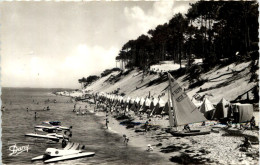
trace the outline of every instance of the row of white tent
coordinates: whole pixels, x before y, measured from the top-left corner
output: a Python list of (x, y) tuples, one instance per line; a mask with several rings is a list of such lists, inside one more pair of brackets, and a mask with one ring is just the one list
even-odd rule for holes
[[(149, 112), (154, 111), (152, 112), (157, 112), (156, 114), (168, 113), (168, 109), (164, 106), (169, 104), (162, 99), (159, 99), (155, 98), (151, 99), (147, 97), (145, 98), (141, 97), (141, 98), (138, 97), (134, 99), (134, 98), (119, 96), (111, 94), (102, 93), (98, 93), (100, 94), (97, 94), (97, 98), (102, 99), (107, 101), (113, 105), (124, 105), (124, 107), (133, 111), (145, 112)], [(159, 112), (156, 111), (161, 111)]]
[[(168, 102), (166, 102), (162, 99), (161, 98), (159, 99), (155, 98), (151, 99), (147, 97), (145, 98), (140, 98), (138, 97), (134, 99), (129, 97), (125, 97), (119, 96), (112, 94), (100, 93), (96, 96), (107, 101), (114, 106), (120, 104), (125, 106), (122, 107), (127, 107), (129, 110), (149, 113), (151, 115), (157, 115), (168, 114), (169, 110)], [(238, 109), (238, 117), (237, 122), (244, 122), (248, 120), (250, 120), (253, 115), (253, 108), (252, 104), (238, 104), (240, 103), (231, 104), (230, 102), (223, 98), (219, 101), (217, 105), (215, 106), (206, 98), (205, 97), (202, 103), (198, 104), (194, 103), (204, 115), (207, 119), (221, 119), (228, 118), (233, 116), (232, 114), (234, 110), (234, 109)]]
[(159, 104), (161, 108), (162, 107), (165, 106), (165, 102), (166, 103), (163, 99), (159, 99), (155, 98), (151, 99), (147, 97), (143, 98), (143, 97), (140, 98), (138, 97), (134, 99), (135, 98), (128, 97), (118, 96), (113, 94), (99, 93), (96, 95), (99, 97), (108, 99), (111, 102), (115, 102), (115, 101), (120, 103), (135, 104), (133, 103), (147, 106), (150, 106), (152, 104), (154, 105)]
[[(114, 105), (123, 104), (126, 106), (128, 106), (127, 108), (134, 111), (144, 112), (148, 112), (152, 115), (168, 114), (169, 109), (168, 102), (165, 102), (162, 98), (156, 99), (158, 98), (153, 98), (151, 99), (147, 97), (143, 98), (144, 97), (138, 98), (140, 97), (135, 98), (119, 96), (114, 94), (101, 93), (97, 93), (96, 95), (98, 98), (102, 98), (106, 100)], [(208, 115), (208, 113), (214, 110), (215, 110), (215, 108), (211, 102), (206, 98), (204, 101), (199, 104), (194, 104), (197, 106), (199, 105), (200, 112), (204, 114), (204, 115)], [(170, 103), (171, 105), (171, 100)]]

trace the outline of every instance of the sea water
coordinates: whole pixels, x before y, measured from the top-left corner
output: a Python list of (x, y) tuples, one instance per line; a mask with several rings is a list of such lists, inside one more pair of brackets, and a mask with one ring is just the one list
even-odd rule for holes
[[(57, 90), (54, 89), (43, 89), (21, 88), (2, 88), (2, 104), (5, 108), (5, 110), (2, 114), (2, 164), (43, 164), (42, 161), (31, 162), (32, 158), (43, 154), (47, 148), (61, 148), (61, 143), (45, 143), (48, 141), (43, 139), (41, 140), (29, 137), (25, 137), (25, 133), (34, 133), (34, 126), (40, 124), (44, 121), (61, 121), (63, 126), (73, 126), (71, 141), (79, 143), (86, 146), (86, 151), (96, 153), (95, 157), (89, 157), (58, 162), (57, 164), (138, 164), (163, 164), (165, 163), (162, 157), (154, 153), (145, 151), (130, 145), (126, 146), (123, 142), (122, 136), (112, 132), (107, 131), (104, 127), (104, 121), (102, 117), (89, 113), (86, 115), (80, 115), (78, 116), (72, 111), (75, 103), (72, 103), (70, 97), (57, 96), (51, 93)], [(43, 111), (43, 108), (49, 106), (51, 110), (49, 111)], [(35, 118), (35, 112), (37, 112), (37, 118)], [(30, 110), (27, 112), (27, 107)], [(57, 102), (53, 103), (55, 99)]]

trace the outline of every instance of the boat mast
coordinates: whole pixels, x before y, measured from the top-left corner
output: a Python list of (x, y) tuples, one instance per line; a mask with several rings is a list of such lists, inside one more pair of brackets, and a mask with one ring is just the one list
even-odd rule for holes
[[(171, 115), (175, 116), (174, 117), (174, 125), (176, 128), (176, 130), (178, 130), (177, 127), (178, 129), (177, 116), (176, 109), (177, 109), (175, 105), (175, 102), (174, 101), (172, 89), (171, 78), (170, 74), (168, 72), (169, 84), (168, 96), (170, 92), (170, 97), (167, 99), (170, 99), (171, 98), (173, 110), (172, 112), (171, 110)], [(169, 108), (171, 106), (169, 101)], [(173, 115), (172, 113), (173, 112)], [(169, 119), (170, 121), (170, 118)], [(172, 119), (173, 121), (173, 118)]]
[(168, 101), (169, 115), (169, 123), (171, 128), (175, 126), (175, 121), (174, 123), (173, 115), (171, 110), (170, 97), (170, 88), (169, 90), (170, 86), (169, 84), (168, 91)]

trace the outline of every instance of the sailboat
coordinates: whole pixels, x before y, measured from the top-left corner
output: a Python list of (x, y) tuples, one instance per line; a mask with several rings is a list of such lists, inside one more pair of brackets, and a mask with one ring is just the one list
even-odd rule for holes
[[(208, 134), (211, 132), (209, 131), (205, 131), (195, 130), (185, 131), (181, 130), (181, 131), (178, 130), (178, 126), (181, 126), (189, 124), (194, 123), (202, 122), (207, 120), (204, 116), (197, 108), (192, 101), (191, 101), (186, 93), (175, 79), (168, 73), (169, 82), (168, 95), (169, 115), (169, 121), (171, 129), (167, 131), (170, 133), (174, 136), (186, 136), (203, 135)], [(173, 127), (177, 128), (174, 131)]]

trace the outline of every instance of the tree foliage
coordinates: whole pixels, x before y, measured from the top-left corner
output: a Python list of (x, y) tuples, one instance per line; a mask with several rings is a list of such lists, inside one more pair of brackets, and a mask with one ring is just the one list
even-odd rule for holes
[(194, 57), (203, 59), (204, 66), (212, 67), (220, 62), (220, 59), (227, 58), (230, 60), (235, 61), (241, 59), (251, 59), (252, 53), (258, 51), (258, 26), (259, 28), (258, 19), (258, 3), (255, 1), (237, 1), (233, 2), (227, 1), (199, 1), (192, 4), (185, 15), (179, 13), (174, 15), (169, 21), (169, 22), (162, 25), (158, 25), (155, 29), (150, 29), (147, 33), (140, 36), (134, 40), (130, 40), (124, 44), (116, 59), (121, 60), (128, 64), (125, 67), (130, 68), (137, 67), (141, 69), (146, 69), (151, 65), (163, 60), (173, 60), (181, 65), (182, 60), (187, 60), (189, 65)]

